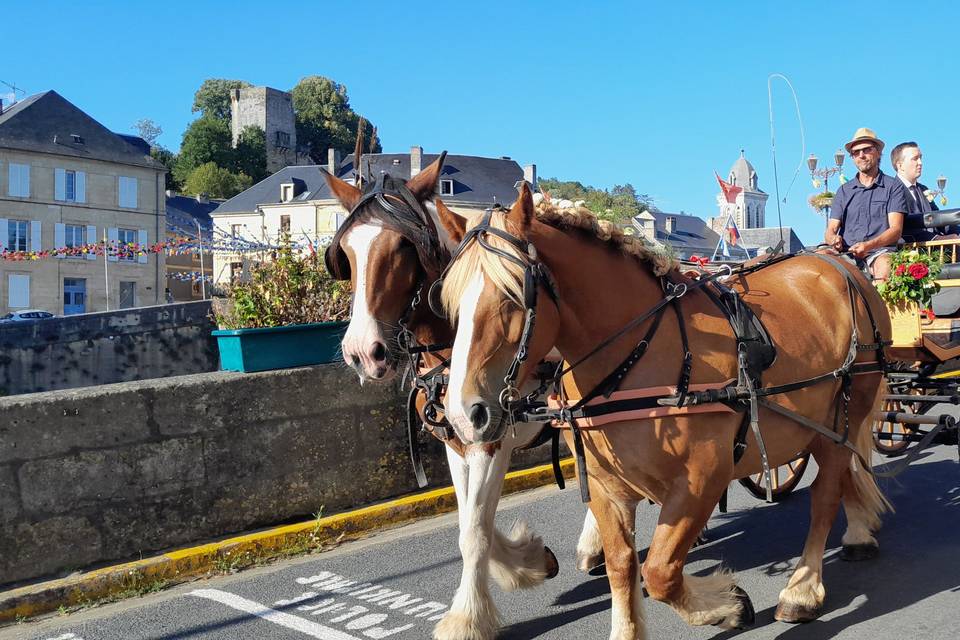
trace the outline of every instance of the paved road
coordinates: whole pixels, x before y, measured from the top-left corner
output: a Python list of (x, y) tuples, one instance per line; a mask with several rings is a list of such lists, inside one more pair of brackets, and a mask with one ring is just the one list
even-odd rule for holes
[[(782, 505), (763, 505), (737, 487), (732, 493), (730, 513), (713, 516), (709, 544), (692, 551), (687, 571), (706, 574), (721, 563), (735, 570), (758, 610), (756, 628), (740, 633), (686, 626), (669, 607), (647, 600), (650, 635), (654, 638), (719, 638), (849, 639), (957, 638), (957, 612), (960, 607), (960, 473), (956, 449), (938, 448), (885, 488), (899, 511), (887, 517), (880, 537), (882, 557), (865, 563), (847, 564), (837, 558), (841, 526), (836, 526), (828, 544), (825, 574), (828, 595), (824, 617), (808, 625), (792, 626), (773, 621), (777, 597), (801, 548), (806, 531), (809, 496), (805, 487)], [(164, 593), (0, 630), (0, 639), (21, 638), (32, 640), (286, 639), (361, 640), (368, 638), (427, 639), (437, 617), (445, 611), (459, 578), (455, 521), (446, 515), (342, 546), (331, 552), (178, 587)], [(492, 589), (504, 622), (501, 640), (607, 638), (610, 620), (607, 578), (580, 574), (573, 567), (576, 537), (583, 513), (575, 486), (562, 492), (550, 487), (505, 499), (498, 519), (503, 528), (522, 516), (542, 534), (561, 562), (561, 575), (536, 590), (508, 594)], [(657, 511), (651, 507), (640, 507), (637, 531), (641, 549), (653, 530)], [(346, 581), (340, 594), (323, 590), (332, 588), (338, 579)], [(321, 595), (297, 600), (312, 591)]]

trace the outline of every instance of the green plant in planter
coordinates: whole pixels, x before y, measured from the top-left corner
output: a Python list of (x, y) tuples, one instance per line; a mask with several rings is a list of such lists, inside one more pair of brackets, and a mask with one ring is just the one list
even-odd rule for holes
[(287, 235), (282, 239), (280, 247), (271, 252), (269, 259), (253, 266), (249, 280), (234, 283), (228, 288), (227, 295), (230, 305), (226, 311), (216, 314), (217, 324), (224, 329), (256, 328), (348, 320), (350, 312), (351, 294), (349, 282), (334, 280), (326, 270), (322, 254), (314, 250), (296, 251)]

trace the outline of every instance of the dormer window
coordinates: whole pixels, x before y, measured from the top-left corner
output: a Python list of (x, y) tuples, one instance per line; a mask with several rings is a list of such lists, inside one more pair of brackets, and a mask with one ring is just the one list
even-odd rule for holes
[(440, 195), (454, 195), (453, 183), (453, 179), (442, 179), (439, 181), (440, 187)]
[(83, 137), (77, 134), (71, 134), (71, 138), (73, 143), (76, 144), (85, 144)]
[(287, 202), (291, 201), (294, 197), (294, 183), (287, 183), (285, 184), (281, 184), (281, 196), (280, 198), (281, 202)]

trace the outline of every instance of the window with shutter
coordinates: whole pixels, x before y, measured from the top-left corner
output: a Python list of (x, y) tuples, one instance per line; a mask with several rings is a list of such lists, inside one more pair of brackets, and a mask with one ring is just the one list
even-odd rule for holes
[(121, 176), (119, 179), (119, 206), (125, 208), (137, 208), (138, 204), (138, 184), (136, 178)]

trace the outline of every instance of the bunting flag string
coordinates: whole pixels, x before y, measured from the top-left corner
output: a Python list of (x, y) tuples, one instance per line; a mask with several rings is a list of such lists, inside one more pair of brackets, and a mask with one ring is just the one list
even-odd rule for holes
[[(163, 253), (176, 256), (196, 254), (201, 251), (225, 254), (243, 254), (274, 251), (286, 245), (279, 243), (258, 242), (239, 238), (228, 237), (209, 242), (205, 238), (202, 242), (194, 237), (178, 236), (169, 240), (150, 244), (126, 243), (110, 241), (61, 247), (36, 251), (11, 251), (4, 248), (0, 253), (0, 260), (15, 262), (28, 262), (52, 258), (85, 257), (92, 255), (102, 258), (106, 252), (107, 257), (130, 260), (151, 254)], [(314, 252), (330, 241), (327, 237), (316, 242), (306, 238), (302, 241), (289, 243), (294, 251), (309, 251)]]

